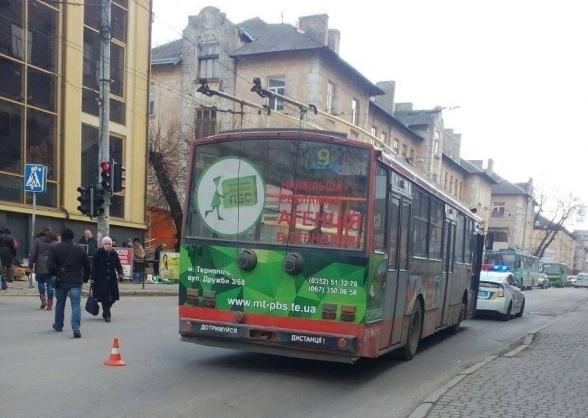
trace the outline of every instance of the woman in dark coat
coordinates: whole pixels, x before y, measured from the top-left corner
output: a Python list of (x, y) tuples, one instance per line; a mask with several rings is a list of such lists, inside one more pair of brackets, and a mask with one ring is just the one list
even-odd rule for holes
[(113, 250), (111, 237), (105, 237), (102, 241), (102, 247), (95, 254), (93, 260), (93, 266), (91, 278), (93, 295), (102, 305), (103, 317), (106, 322), (110, 322), (111, 318), (111, 313), (110, 309), (116, 300), (119, 300), (118, 277), (123, 276), (123, 270), (117, 252)]

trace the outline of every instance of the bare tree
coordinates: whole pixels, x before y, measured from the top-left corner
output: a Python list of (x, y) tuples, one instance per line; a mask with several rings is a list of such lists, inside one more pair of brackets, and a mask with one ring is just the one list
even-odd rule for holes
[(183, 132), (180, 122), (172, 119), (163, 129), (161, 124), (152, 123), (149, 133), (149, 164), (147, 200), (149, 206), (168, 209), (176, 230), (176, 250), (179, 250), (181, 240), (183, 213), (184, 188), (186, 180), (186, 152), (191, 136)]
[[(539, 226), (543, 233), (538, 244), (533, 253), (537, 257), (542, 258), (544, 254), (556, 237), (559, 231), (564, 230), (566, 224), (572, 223), (578, 220), (583, 216), (585, 206), (578, 197), (571, 194), (564, 196), (556, 196), (549, 199), (544, 193), (540, 193), (536, 196), (537, 206), (534, 219), (534, 225)], [(549, 207), (553, 207), (549, 212), (545, 209)]]

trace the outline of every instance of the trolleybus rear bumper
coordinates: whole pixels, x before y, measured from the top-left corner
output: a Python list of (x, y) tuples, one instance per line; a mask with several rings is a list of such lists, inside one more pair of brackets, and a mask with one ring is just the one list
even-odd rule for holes
[(341, 362), (352, 363), (359, 358), (357, 337), (352, 335), (345, 335), (311, 332), (279, 328), (257, 327), (252, 324), (239, 324), (211, 321), (201, 321), (188, 318), (179, 318), (181, 340), (206, 345), (245, 350), (263, 353)]

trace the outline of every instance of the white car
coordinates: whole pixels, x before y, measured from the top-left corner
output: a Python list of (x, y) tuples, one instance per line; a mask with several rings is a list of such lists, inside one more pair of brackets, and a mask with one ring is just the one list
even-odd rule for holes
[(542, 273), (538, 273), (537, 278), (537, 287), (539, 287), (543, 289), (546, 289), (550, 287), (550, 283), (548, 278), (546, 274)]
[(516, 280), (511, 272), (481, 271), (478, 295), (476, 313), (496, 313), (500, 315), (503, 320), (507, 321), (514, 316), (519, 317), (523, 315), (525, 307), (525, 297), (522, 291), (518, 288)]
[(576, 278), (576, 280), (574, 284), (572, 285), (575, 287), (588, 287), (588, 273), (579, 273)]

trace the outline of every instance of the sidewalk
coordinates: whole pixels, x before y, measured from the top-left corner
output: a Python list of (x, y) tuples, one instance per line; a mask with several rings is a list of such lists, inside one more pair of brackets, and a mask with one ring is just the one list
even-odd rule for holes
[[(119, 284), (119, 292), (121, 296), (178, 296), (178, 284), (173, 284), (145, 283), (145, 289), (141, 288), (143, 287), (141, 283), (132, 283), (124, 282)], [(5, 296), (37, 296), (38, 292), (36, 283), (33, 284), (34, 288), (29, 288), (28, 281), (15, 281), (8, 284), (8, 289), (4, 290), (0, 290), (0, 297)], [(84, 284), (83, 291), (83, 295), (87, 294), (89, 284)]]
[(550, 417), (587, 417), (588, 407), (588, 307), (584, 306), (578, 310), (570, 313), (536, 334), (530, 346), (511, 357), (507, 354), (496, 358), (464, 377), (437, 399), (432, 399), (432, 405), (427, 413), (420, 416), (435, 417), (466, 417), (470, 418), (497, 417), (545, 418)]

